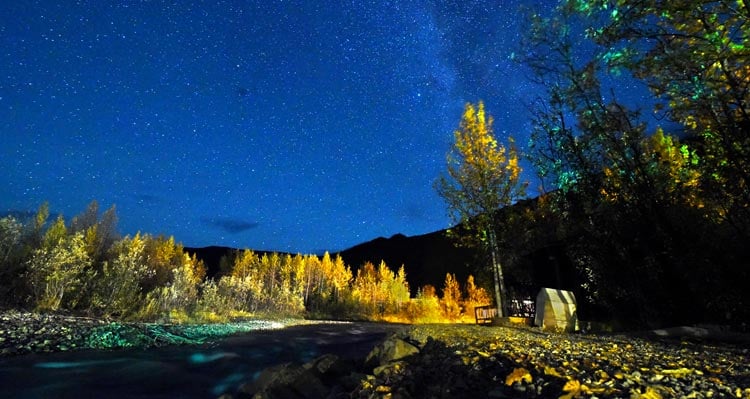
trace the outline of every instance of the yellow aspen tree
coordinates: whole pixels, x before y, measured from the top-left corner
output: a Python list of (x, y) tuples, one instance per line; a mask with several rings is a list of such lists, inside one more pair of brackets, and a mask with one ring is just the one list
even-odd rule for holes
[(447, 202), (449, 213), (453, 220), (472, 231), (473, 243), (478, 243), (489, 253), (490, 267), (494, 280), (495, 301), (500, 316), (508, 315), (507, 300), (500, 249), (502, 234), (501, 228), (496, 219), (496, 212), (503, 207), (510, 205), (524, 197), (527, 183), (521, 181), (521, 168), (519, 164), (519, 155), (512, 137), (508, 136), (508, 145), (499, 144), (494, 136), (492, 127), (493, 118), (485, 113), (484, 103), (480, 101), (476, 107), (470, 103), (466, 105), (459, 127), (454, 133), (454, 144), (447, 156), (447, 174), (442, 176), (436, 183), (437, 192)]
[(445, 279), (442, 298), (441, 299), (441, 303), (444, 316), (449, 320), (454, 321), (459, 319), (461, 315), (461, 292), (459, 284), (455, 277), (455, 275), (448, 273)]
[(465, 287), (466, 294), (464, 298), (464, 304), (465, 314), (473, 318), (474, 316), (474, 309), (479, 306), (484, 306), (490, 303), (490, 298), (487, 292), (482, 288), (476, 286), (473, 275), (469, 275), (466, 282)]
[(358, 269), (354, 282), (354, 293), (356, 298), (367, 308), (372, 308), (375, 304), (377, 300), (377, 272), (374, 265), (368, 261), (363, 266)]
[(333, 293), (335, 301), (340, 301), (341, 294), (349, 285), (353, 277), (351, 269), (345, 264), (343, 258), (338, 254), (334, 259), (332, 265), (331, 282), (333, 286)]
[(303, 299), (303, 304), (306, 299), (305, 261), (303, 256), (300, 254), (296, 254), (292, 259), (291, 263), (292, 283), (292, 290), (295, 294)]
[(251, 250), (247, 249), (241, 251), (236, 255), (233, 267), (232, 266), (231, 276), (240, 278), (244, 278), (250, 276), (254, 276), (256, 269), (258, 261), (258, 256)]

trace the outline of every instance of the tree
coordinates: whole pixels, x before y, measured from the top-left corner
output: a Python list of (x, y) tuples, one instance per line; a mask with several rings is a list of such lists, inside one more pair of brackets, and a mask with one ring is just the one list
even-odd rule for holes
[(490, 300), (489, 296), (483, 288), (476, 286), (473, 275), (469, 275), (466, 282), (465, 287), (466, 294), (464, 298), (463, 306), (465, 310), (465, 314), (469, 315), (470, 317), (474, 317), (475, 312), (474, 309), (480, 306), (485, 306)]
[(39, 310), (56, 311), (62, 308), (73, 310), (81, 299), (83, 289), (93, 277), (91, 271), (92, 261), (87, 253), (83, 234), (79, 232), (70, 236), (61, 238), (54, 241), (49, 237), (45, 236), (45, 241), (51, 243), (34, 251), (28, 265), (28, 272), (36, 307)]
[(146, 277), (148, 273), (153, 271), (147, 268), (145, 258), (145, 239), (138, 233), (133, 238), (127, 237), (114, 243), (110, 250), (110, 260), (103, 263), (101, 273), (96, 280), (95, 289), (92, 300), (92, 305), (96, 307), (106, 316), (116, 315), (120, 317), (126, 317), (132, 314), (142, 302), (143, 293), (140, 284)]
[(360, 303), (364, 309), (365, 313), (370, 316), (375, 313), (379, 298), (378, 291), (378, 273), (375, 267), (371, 262), (367, 261), (357, 271), (357, 273), (353, 283), (353, 295)]
[[(552, 207), (564, 237), (568, 237), (567, 254), (589, 280), (583, 283), (595, 301), (611, 305), (648, 325), (680, 316), (695, 317), (694, 309), (708, 298), (706, 286), (719, 287), (727, 257), (715, 248), (727, 247), (723, 225), (731, 225), (744, 235), (747, 230), (747, 175), (750, 150), (747, 124), (747, 7), (734, 2), (563, 0), (548, 19), (533, 14), (524, 45), (525, 61), (547, 93), (535, 103), (531, 149), (534, 163), (542, 179), (553, 186)], [(640, 103), (654, 103), (657, 116), (680, 124), (687, 146), (660, 128), (652, 129), (640, 109), (630, 109), (618, 100), (616, 91), (634, 82), (617, 80), (624, 70), (646, 83), (655, 97)]]
[(498, 143), (493, 134), (492, 128), (493, 118), (486, 116), (483, 101), (476, 106), (467, 103), (458, 129), (454, 133), (455, 142), (447, 157), (447, 176), (443, 175), (436, 183), (437, 191), (447, 203), (450, 215), (454, 221), (470, 229), (490, 256), (490, 266), (493, 275), (495, 299), (499, 315), (504, 316), (508, 314), (507, 297), (501, 261), (500, 246), (504, 232), (496, 217), (499, 209), (512, 204), (525, 196), (526, 183), (521, 181), (521, 169), (518, 163), (519, 157), (512, 137), (508, 137), (508, 147)]
[(170, 282), (174, 276), (173, 271), (181, 266), (183, 261), (184, 249), (182, 244), (176, 243), (174, 237), (167, 238), (163, 236), (154, 237), (146, 236), (144, 238), (146, 242), (146, 261), (150, 271), (147, 275), (146, 279), (143, 283), (144, 290), (147, 292), (166, 285)]
[(712, 212), (711, 216), (726, 221), (747, 238), (750, 206), (750, 26), (747, 22), (750, 17), (750, 8), (745, 1), (726, 0), (714, 1), (650, 1), (628, 2), (621, 0), (565, 1), (564, 6), (587, 18), (589, 38), (607, 51), (600, 56), (609, 68), (628, 69), (637, 78), (645, 82), (658, 101), (656, 111), (673, 121), (682, 125), (687, 135), (698, 138), (702, 148), (703, 183), (712, 203), (705, 208)]
[(460, 287), (458, 282), (453, 274), (448, 273), (446, 276), (443, 289), (443, 294), (440, 302), (441, 302), (443, 313), (446, 318), (452, 321), (459, 320), (461, 313), (461, 306), (462, 300)]
[(22, 232), (23, 226), (14, 218), (10, 216), (0, 218), (0, 303), (7, 300), (11, 300), (11, 295), (20, 282), (21, 265), (19, 265), (21, 249)]

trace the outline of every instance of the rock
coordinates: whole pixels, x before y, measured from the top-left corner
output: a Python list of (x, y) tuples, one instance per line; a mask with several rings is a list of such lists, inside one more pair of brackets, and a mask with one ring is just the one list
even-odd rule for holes
[(509, 397), (502, 388), (495, 388), (488, 392), (487, 395), (488, 398), (505, 399), (509, 398)]
[(401, 373), (401, 372), (405, 367), (405, 362), (401, 361), (396, 361), (380, 366), (373, 369), (373, 374), (378, 377), (386, 377)]
[(293, 363), (286, 363), (278, 366), (272, 367), (263, 371), (254, 383), (243, 385), (240, 389), (241, 393), (250, 395), (254, 398), (273, 399), (282, 399), (286, 398), (293, 399), (325, 399), (330, 391), (311, 368), (292, 364)]
[(339, 382), (343, 390), (347, 392), (351, 392), (355, 390), (362, 382), (367, 380), (368, 376), (369, 375), (361, 373), (355, 371), (341, 378)]
[(419, 349), (412, 344), (402, 339), (392, 336), (383, 342), (375, 347), (367, 356), (365, 362), (366, 368), (369, 369), (384, 365), (393, 361), (399, 360), (412, 355), (419, 353)]

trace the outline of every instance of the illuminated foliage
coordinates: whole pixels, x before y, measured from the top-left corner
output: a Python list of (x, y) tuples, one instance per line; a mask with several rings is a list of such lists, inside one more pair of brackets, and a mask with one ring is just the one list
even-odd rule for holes
[(409, 289), (403, 267), (394, 273), (382, 260), (377, 268), (371, 262), (366, 262), (358, 271), (352, 283), (352, 296), (355, 302), (354, 306), (365, 316), (379, 318), (386, 316), (399, 314), (403, 308), (409, 301)]
[[(702, 150), (702, 183), (709, 188), (705, 193), (712, 200), (705, 205), (718, 209), (720, 218), (740, 218), (746, 224), (750, 205), (750, 49), (750, 28), (746, 22), (750, 17), (750, 10), (743, 1), (687, 2), (645, 1), (647, 2), (591, 1), (588, 36), (604, 49), (602, 57), (608, 67), (627, 68), (638, 78), (646, 82), (658, 101), (655, 111), (682, 125), (687, 134), (700, 139)], [(729, 221), (737, 226), (738, 221)]]
[[(356, 278), (340, 256), (295, 255), (272, 253), (258, 254), (251, 250), (237, 251), (223, 259), (223, 272), (208, 280), (203, 262), (185, 252), (182, 245), (170, 237), (137, 234), (113, 240), (111, 244), (99, 246), (104, 237), (113, 237), (114, 233), (101, 235), (102, 222), (95, 217), (97, 209), (94, 202), (76, 221), (75, 232), (60, 216), (50, 225), (46, 205), (41, 208), (38, 217), (24, 227), (11, 218), (0, 219), (0, 259), (5, 267), (9, 259), (23, 259), (21, 248), (31, 247), (28, 257), (16, 273), (16, 281), (9, 281), (10, 273), (0, 268), (2, 295), (27, 293), (34, 308), (41, 311), (70, 311), (111, 318), (181, 323), (194, 321), (221, 322), (239, 318), (291, 316), (339, 317), (406, 322), (444, 322), (461, 320), (461, 292), (457, 282), (449, 279), (442, 299), (438, 298), (433, 287), (424, 288), (415, 300), (411, 298), (404, 265), (395, 271), (382, 262), (376, 267), (370, 262), (359, 268)], [(106, 219), (117, 220), (114, 213)], [(101, 254), (98, 248), (108, 248)]]
[(143, 281), (144, 290), (148, 292), (157, 288), (166, 286), (172, 279), (174, 270), (180, 267), (183, 261), (183, 256), (184, 250), (182, 244), (176, 243), (174, 237), (167, 238), (162, 235), (157, 237), (150, 237), (146, 241), (146, 248), (145, 248), (147, 264), (150, 270), (145, 281)]
[(435, 287), (431, 285), (426, 285), (418, 290), (416, 297), (409, 304), (406, 311), (409, 321), (416, 323), (436, 323), (445, 321), (441, 312), (439, 299), (437, 295)]
[[(731, 264), (747, 262), (737, 257), (730, 229), (746, 236), (748, 229), (748, 166), (747, 69), (747, 7), (737, 7), (735, 2), (646, 2), (563, 0), (549, 18), (534, 14), (524, 44), (525, 61), (548, 93), (535, 104), (530, 154), (539, 174), (550, 191), (548, 206), (557, 223), (557, 231), (570, 238), (565, 247), (570, 260), (588, 280), (583, 283), (592, 301), (644, 324), (695, 317), (697, 312), (686, 312), (709, 302), (716, 307), (736, 308), (727, 301), (707, 300), (731, 285), (734, 299), (744, 296), (727, 275), (745, 271)], [(661, 128), (649, 127), (650, 120), (618, 101), (616, 94), (624, 88), (617, 85), (623, 75), (642, 80), (652, 90), (657, 117), (681, 124), (677, 131), (684, 138), (682, 143)]]
[(488, 305), (491, 301), (489, 294), (487, 293), (485, 289), (476, 286), (473, 275), (469, 275), (465, 285), (465, 293), (463, 303), (464, 314), (472, 320), (475, 314), (474, 310), (476, 307)]
[[(590, 35), (597, 43), (624, 54), (615, 62), (633, 71), (634, 75), (648, 83), (650, 89), (661, 101), (658, 111), (665, 106), (669, 118), (682, 124), (689, 133), (702, 139), (705, 153), (705, 176), (728, 211), (740, 212), (744, 217), (749, 205), (750, 191), (748, 180), (750, 173), (750, 52), (750, 28), (747, 23), (750, 11), (744, 2), (724, 0), (713, 2), (671, 2), (649, 1), (630, 4), (622, 1), (597, 2), (595, 9), (603, 22), (590, 28)], [(606, 11), (617, 7), (622, 11), (616, 18)]]
[(189, 314), (193, 312), (198, 302), (198, 286), (205, 272), (202, 263), (191, 257), (186, 253), (182, 253), (182, 260), (172, 271), (172, 275), (168, 283), (164, 286), (157, 287), (146, 294), (145, 305), (140, 317), (153, 318), (159, 316), (163, 317), (167, 316), (170, 322), (183, 322), (188, 320)]
[(112, 206), (99, 217), (99, 207), (98, 202), (94, 200), (87, 207), (85, 211), (71, 220), (70, 227), (70, 233), (82, 232), (84, 234), (87, 250), (91, 258), (97, 261), (101, 259), (109, 248), (115, 241), (118, 237), (116, 230), (117, 219), (115, 205)]
[[(85, 285), (91, 278), (92, 268), (92, 261), (87, 253), (83, 234), (79, 232), (68, 237), (57, 238), (53, 239), (53, 234), (45, 236), (45, 246), (34, 251), (28, 265), (28, 275), (36, 308), (43, 311), (56, 311), (61, 308), (74, 309), (81, 299)], [(57, 227), (52, 233), (58, 232)]]
[(527, 184), (520, 180), (521, 171), (518, 153), (515, 147), (513, 137), (508, 137), (508, 147), (498, 143), (494, 136), (492, 128), (493, 118), (485, 114), (484, 104), (480, 101), (478, 106), (467, 104), (458, 129), (454, 133), (455, 142), (447, 157), (447, 176), (442, 176), (436, 183), (437, 191), (446, 202), (454, 222), (461, 223), (472, 231), (475, 238), (490, 255), (490, 266), (494, 280), (495, 301), (501, 315), (507, 315), (507, 297), (501, 261), (500, 242), (504, 238), (500, 226), (495, 217), (498, 210), (524, 197)]
[(68, 232), (65, 222), (62, 216), (59, 216), (47, 230), (43, 235), (42, 244), (42, 248), (53, 248), (57, 246), (67, 238)]
[(378, 276), (374, 265), (370, 262), (367, 262), (361, 266), (357, 272), (353, 285), (353, 297), (366, 308), (366, 313), (375, 314), (379, 299), (378, 286)]
[(148, 269), (145, 257), (145, 248), (147, 237), (136, 234), (133, 238), (127, 237), (115, 243), (111, 249), (110, 260), (104, 262), (101, 272), (96, 281), (91, 305), (105, 316), (112, 316), (127, 317), (133, 314), (142, 303), (143, 294), (140, 282), (147, 278), (149, 273), (154, 271)]
[(447, 319), (454, 321), (458, 320), (461, 315), (461, 306), (462, 300), (460, 287), (454, 275), (447, 273), (445, 279), (442, 298), (441, 299), (441, 306), (443, 314)]

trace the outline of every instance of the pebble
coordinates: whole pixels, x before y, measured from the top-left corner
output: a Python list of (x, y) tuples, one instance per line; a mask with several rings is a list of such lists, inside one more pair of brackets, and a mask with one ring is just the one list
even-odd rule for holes
[[(736, 383), (747, 380), (750, 371), (750, 359), (747, 352), (729, 345), (712, 344), (708, 348), (696, 343), (650, 341), (646, 339), (626, 336), (568, 335), (542, 333), (514, 328), (461, 325), (453, 326), (414, 326), (404, 334), (406, 340), (420, 342), (421, 353), (404, 360), (403, 373), (376, 376), (370, 388), (361, 386), (356, 398), (381, 397), (371, 387), (391, 386), (393, 392), (406, 392), (413, 397), (443, 397), (450, 390), (450, 397), (531, 398), (558, 398), (571, 392), (563, 389), (569, 381), (577, 381), (584, 389), (571, 397), (603, 398), (614, 397), (655, 397), (655, 392), (664, 397), (739, 397), (750, 399), (750, 391)], [(510, 387), (503, 384), (510, 373), (520, 367), (530, 370), (532, 381), (515, 381)], [(691, 372), (661, 372), (685, 368)], [(720, 371), (720, 375), (710, 371), (711, 367)], [(683, 351), (686, 344), (694, 350)]]

